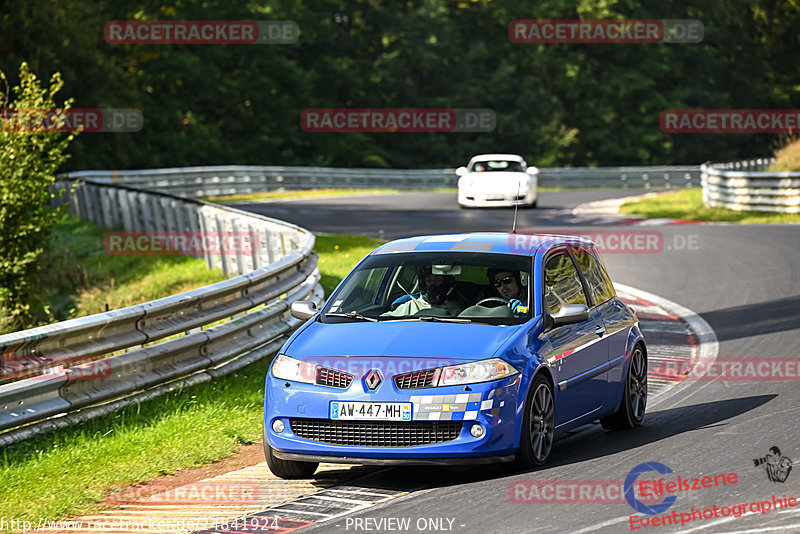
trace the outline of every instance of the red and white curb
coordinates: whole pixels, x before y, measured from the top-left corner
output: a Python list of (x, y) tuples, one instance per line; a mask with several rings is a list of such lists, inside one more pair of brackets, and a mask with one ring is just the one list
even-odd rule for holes
[[(614, 285), (622, 299), (629, 303), (636, 313), (648, 348), (648, 384), (648, 407), (654, 407), (678, 393), (682, 388), (675, 387), (685, 382), (683, 378), (656, 374), (652, 369), (670, 369), (669, 363), (679, 363), (681, 369), (690, 369), (698, 359), (709, 364), (716, 360), (719, 348), (717, 337), (710, 325), (695, 312), (676, 303), (654, 294), (622, 284), (615, 283)], [(688, 359), (689, 365), (684, 365)]]

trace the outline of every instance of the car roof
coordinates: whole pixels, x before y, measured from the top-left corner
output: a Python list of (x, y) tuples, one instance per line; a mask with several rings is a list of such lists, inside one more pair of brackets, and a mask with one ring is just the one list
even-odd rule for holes
[(521, 162), (525, 160), (522, 156), (514, 154), (484, 154), (474, 156), (470, 161), (470, 163), (481, 161), (502, 160), (520, 161)]
[(483, 252), (529, 256), (535, 255), (540, 248), (546, 250), (556, 245), (564, 243), (581, 244), (590, 248), (595, 247), (591, 241), (577, 236), (571, 236), (547, 234), (538, 234), (530, 232), (506, 233), (490, 233), (471, 233), (419, 236), (394, 240), (379, 247), (372, 252), (372, 255), (405, 252)]

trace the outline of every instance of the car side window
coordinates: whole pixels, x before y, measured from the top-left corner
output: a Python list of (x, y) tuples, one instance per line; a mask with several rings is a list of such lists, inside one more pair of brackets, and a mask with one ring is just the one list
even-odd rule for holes
[(564, 304), (580, 304), (589, 305), (586, 296), (579, 274), (571, 257), (567, 253), (563, 252), (550, 257), (547, 261), (544, 268), (544, 299), (550, 314), (556, 314)]
[(594, 256), (584, 249), (576, 247), (573, 251), (576, 260), (587, 283), (589, 292), (592, 298), (593, 304), (596, 305), (606, 302), (615, 295), (615, 291), (609, 277), (603, 267)]

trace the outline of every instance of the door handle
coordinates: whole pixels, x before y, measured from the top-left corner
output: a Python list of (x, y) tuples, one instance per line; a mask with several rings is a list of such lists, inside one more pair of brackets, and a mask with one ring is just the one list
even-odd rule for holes
[(600, 336), (604, 335), (606, 333), (606, 329), (604, 325), (598, 325), (595, 329), (595, 333)]

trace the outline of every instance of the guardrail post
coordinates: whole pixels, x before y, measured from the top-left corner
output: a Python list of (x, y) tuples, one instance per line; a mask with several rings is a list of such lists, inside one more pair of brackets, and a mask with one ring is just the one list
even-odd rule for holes
[[(147, 193), (139, 193), (137, 196), (137, 200), (138, 210), (141, 215), (141, 219), (142, 227), (145, 232), (154, 232), (156, 229), (153, 213), (150, 202), (148, 202)], [(158, 207), (158, 202), (154, 202), (153, 205)]]
[(223, 273), (226, 277), (230, 275), (230, 269), (228, 263), (228, 252), (223, 241), (221, 237), (224, 231), (224, 224), (222, 220), (222, 216), (220, 214), (216, 214), (215, 218), (216, 224), (217, 234), (220, 239), (218, 239), (220, 251), (220, 256), (222, 267)]
[(276, 261), (274, 252), (271, 232), (269, 228), (263, 230), (265, 237), (266, 248), (267, 258), (268, 263), (272, 263), (272, 262)]
[(244, 274), (246, 271), (244, 263), (244, 256), (241, 249), (242, 242), (239, 241), (240, 231), (239, 223), (237, 218), (231, 218), (232, 237), (232, 242), (240, 245), (235, 252), (235, 256), (236, 270), (237, 274)]
[[(198, 220), (201, 233), (204, 236), (208, 236), (212, 230), (213, 226), (207, 215), (206, 209), (205, 207), (200, 209), (198, 216)], [(217, 255), (211, 253), (208, 249), (204, 248), (204, 254), (209, 270), (217, 268)]]

